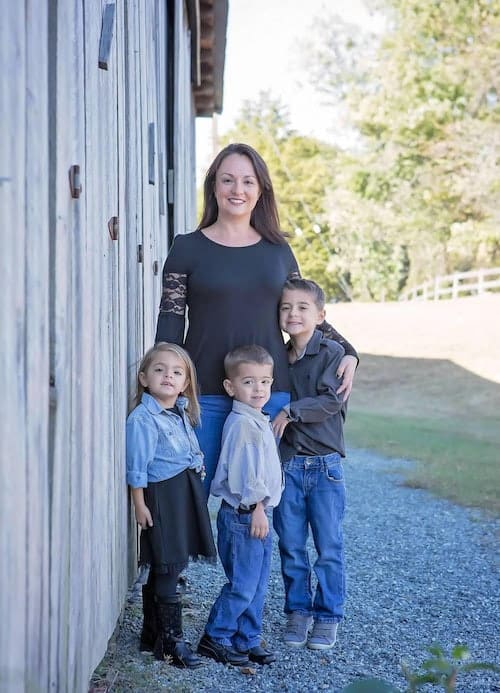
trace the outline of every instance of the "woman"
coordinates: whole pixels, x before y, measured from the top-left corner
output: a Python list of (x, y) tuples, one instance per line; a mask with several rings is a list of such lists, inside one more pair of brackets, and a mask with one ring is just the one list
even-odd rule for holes
[[(163, 289), (155, 341), (173, 342), (185, 347), (195, 364), (200, 385), (201, 425), (196, 431), (205, 456), (206, 476), (204, 484), (208, 493), (218, 459), (223, 424), (233, 404), (223, 390), (224, 369), (224, 355), (235, 347), (247, 344), (258, 344), (270, 351), (275, 363), (273, 393), (266, 408), (272, 420), (289, 401), (288, 364), (282, 335), (278, 322), (278, 308), (282, 287), (286, 280), (300, 275), (297, 263), (284, 233), (280, 230), (278, 213), (271, 180), (266, 164), (257, 152), (246, 144), (235, 143), (227, 146), (216, 157), (207, 172), (204, 185), (204, 211), (197, 231), (176, 237), (163, 268)], [(343, 379), (342, 391), (349, 396), (357, 361), (356, 351), (345, 339), (329, 326), (327, 336), (341, 343), (347, 353), (338, 370)], [(188, 310), (188, 330), (185, 336), (186, 306)]]

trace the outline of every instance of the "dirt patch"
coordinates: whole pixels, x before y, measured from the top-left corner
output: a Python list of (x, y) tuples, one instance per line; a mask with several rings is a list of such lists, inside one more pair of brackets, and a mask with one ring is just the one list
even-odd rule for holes
[(358, 349), (361, 359), (350, 404), (355, 409), (394, 415), (428, 418), (445, 418), (456, 422), (456, 428), (475, 432), (489, 439), (497, 439), (500, 435), (500, 295), (487, 295), (440, 302), (406, 302), (374, 304), (335, 304), (327, 307), (327, 317)]
[(428, 301), (377, 303), (347, 303), (328, 305), (327, 317), (356, 347), (360, 353), (421, 359), (447, 360), (483, 378), (500, 384), (500, 294), (488, 294), (481, 296), (445, 301)]

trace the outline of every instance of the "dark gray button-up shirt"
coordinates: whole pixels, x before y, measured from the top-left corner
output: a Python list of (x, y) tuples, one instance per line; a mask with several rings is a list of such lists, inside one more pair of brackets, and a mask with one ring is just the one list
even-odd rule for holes
[[(345, 353), (343, 347), (336, 342), (325, 338), (319, 330), (315, 330), (302, 357), (289, 366), (291, 389), (290, 415), (292, 420), (287, 426), (280, 444), (280, 454), (283, 462), (295, 455), (311, 456), (326, 455), (336, 451), (345, 457), (343, 426), (346, 414), (346, 403), (342, 402), (343, 394), (337, 395), (336, 391), (342, 382), (336, 375), (338, 366)], [(287, 346), (291, 348), (290, 341)]]

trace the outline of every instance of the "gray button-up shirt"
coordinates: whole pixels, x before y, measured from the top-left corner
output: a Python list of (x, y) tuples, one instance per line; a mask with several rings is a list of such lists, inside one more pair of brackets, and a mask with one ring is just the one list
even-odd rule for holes
[[(335, 341), (324, 338), (320, 331), (315, 330), (307, 346), (304, 354), (300, 359), (289, 365), (291, 388), (290, 416), (292, 420), (286, 427), (280, 445), (281, 460), (286, 461), (295, 455), (308, 456), (321, 456), (336, 452), (345, 457), (343, 426), (346, 414), (346, 403), (342, 402), (343, 394), (336, 395), (341, 381), (336, 375), (338, 366), (345, 353), (343, 347)], [(292, 343), (288, 343), (289, 350)]]
[(283, 487), (282, 471), (276, 443), (268, 416), (250, 406), (235, 400), (232, 409), (224, 425), (221, 451), (215, 475), (211, 485), (211, 493), (222, 498), (235, 508), (242, 504), (248, 506), (261, 501), (265, 507), (274, 507), (279, 503)]

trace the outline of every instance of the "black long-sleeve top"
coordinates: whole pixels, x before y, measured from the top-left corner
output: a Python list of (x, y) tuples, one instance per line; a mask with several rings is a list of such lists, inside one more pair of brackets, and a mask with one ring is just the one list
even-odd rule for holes
[[(241, 247), (224, 246), (209, 239), (200, 230), (176, 236), (163, 268), (163, 289), (155, 341), (169, 341), (185, 347), (195, 364), (202, 395), (226, 394), (222, 385), (224, 377), (223, 359), (227, 352), (236, 347), (248, 344), (259, 344), (268, 350), (275, 362), (273, 390), (289, 392), (287, 357), (282, 334), (278, 322), (278, 309), (283, 285), (287, 278), (299, 276), (298, 264), (288, 243), (274, 244), (263, 238), (253, 245)], [(355, 349), (336, 332), (332, 337), (341, 342), (346, 352), (356, 355)], [(185, 333), (186, 321), (189, 327)]]

